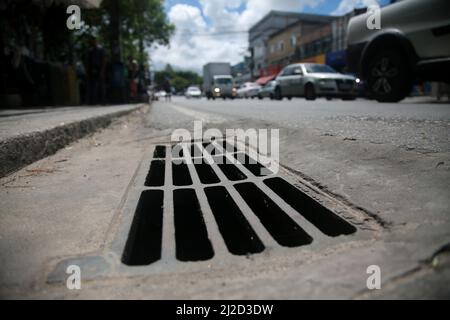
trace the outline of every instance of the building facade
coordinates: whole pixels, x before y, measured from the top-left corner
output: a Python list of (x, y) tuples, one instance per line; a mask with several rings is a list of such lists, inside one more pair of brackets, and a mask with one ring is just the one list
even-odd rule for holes
[(252, 56), (251, 71), (253, 78), (257, 78), (265, 73), (265, 69), (269, 66), (268, 59), (269, 52), (268, 43), (269, 38), (274, 34), (302, 20), (306, 21), (327, 22), (331, 21), (332, 18), (328, 16), (309, 14), (277, 11), (271, 11), (251, 28), (249, 31), (249, 46)]
[(250, 78), (254, 80), (262, 77), (266, 77), (279, 72), (286, 64), (297, 62), (304, 62), (327, 63), (341, 71), (345, 69), (346, 62), (345, 57), (347, 42), (347, 28), (349, 20), (354, 16), (365, 12), (364, 8), (354, 10), (342, 16), (328, 16), (312, 14), (272, 11), (252, 27), (249, 32), (249, 45), (251, 56), (249, 63)]

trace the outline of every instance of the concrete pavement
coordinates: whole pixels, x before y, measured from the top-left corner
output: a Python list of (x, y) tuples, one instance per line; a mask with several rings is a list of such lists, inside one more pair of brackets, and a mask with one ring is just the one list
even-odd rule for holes
[[(319, 100), (312, 103), (299, 99), (288, 101), (251, 101), (245, 100), (209, 102), (174, 98), (172, 103), (160, 102), (154, 104), (147, 113), (131, 115), (110, 128), (84, 139), (1, 180), (0, 199), (2, 203), (0, 231), (2, 266), (0, 280), (2, 297), (13, 298), (273, 298), (300, 299), (323, 298), (352, 299), (399, 298), (448, 298), (450, 275), (448, 247), (450, 240), (449, 184), (450, 166), (448, 131), (450, 117), (449, 104), (419, 104), (412, 102), (382, 105), (365, 101), (348, 102)], [(253, 258), (224, 266), (213, 259), (194, 273), (188, 270), (142, 273), (134, 268), (126, 274), (112, 247), (124, 220), (124, 203), (133, 195), (130, 188), (134, 183), (140, 162), (149, 157), (154, 145), (168, 140), (172, 131), (177, 128), (193, 129), (193, 119), (202, 119), (206, 128), (280, 128), (281, 165), (294, 176), (307, 181), (334, 199), (360, 212), (379, 225), (371, 238), (330, 239), (328, 248), (315, 247), (291, 248), (284, 252), (275, 247)], [(102, 258), (106, 271), (85, 276), (81, 290), (68, 290), (63, 282), (46, 282), (62, 261), (85, 261), (88, 256)], [(369, 291), (366, 287), (367, 267), (374, 264), (381, 267), (382, 290)]]
[(139, 105), (120, 105), (114, 106), (70, 107), (60, 108), (0, 110), (0, 177), (53, 153), (68, 144), (98, 129), (103, 128), (110, 124), (113, 119), (138, 109)]

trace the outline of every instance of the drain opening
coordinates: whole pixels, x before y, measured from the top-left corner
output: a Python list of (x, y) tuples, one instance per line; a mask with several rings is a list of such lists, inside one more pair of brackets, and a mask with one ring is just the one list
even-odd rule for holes
[(213, 143), (202, 143), (203, 146), (206, 151), (207, 152), (212, 155), (215, 155), (219, 153), (219, 151)]
[(141, 193), (130, 230), (122, 258), (122, 262), (127, 265), (134, 266), (151, 264), (161, 258), (162, 231), (163, 211), (163, 191), (159, 190), (146, 190)]
[(247, 182), (236, 184), (235, 187), (244, 200), (274, 239), (282, 246), (293, 247), (310, 244), (313, 240), (311, 236), (308, 234), (287, 215), (284, 211), (253, 183)]
[(176, 256), (179, 261), (199, 261), (211, 259), (214, 255), (214, 252), (210, 241), (208, 235), (206, 227), (197, 197), (194, 189), (178, 189), (173, 191), (174, 201), (174, 216), (175, 228)]
[(173, 184), (176, 186), (183, 186), (192, 185), (192, 181), (187, 164), (183, 161), (172, 161), (172, 176)]
[(283, 179), (278, 177), (264, 180), (264, 183), (287, 203), (322, 232), (327, 235), (333, 237), (341, 235), (346, 235), (354, 233), (357, 229), (352, 225), (341, 218), (315, 200), (304, 193)]
[(144, 185), (149, 187), (162, 186), (164, 185), (165, 169), (165, 161), (163, 160), (152, 160), (151, 165), (145, 181)]
[(153, 154), (153, 158), (165, 158), (166, 156), (166, 146), (157, 145), (155, 149)]
[(224, 186), (215, 186), (213, 187), (207, 187), (204, 189), (207, 199), (218, 225), (221, 234), (229, 251), (233, 254), (238, 255), (243, 255), (262, 252), (265, 248), (263, 244), (254, 231), (247, 220), (243, 215), (241, 211)]
[(260, 177), (261, 176), (266, 176), (272, 174), (273, 174), (273, 172), (252, 158), (247, 155), (246, 153), (240, 152), (232, 155), (252, 173), (256, 176)]
[(202, 157), (203, 155), (203, 150), (196, 144), (191, 144), (190, 153), (191, 153), (191, 157)]
[[(201, 159), (199, 158), (194, 160), (194, 166), (196, 170), (200, 180), (202, 184), (209, 184), (216, 183), (220, 182), (220, 181), (211, 165), (205, 162), (205, 159)], [(198, 163), (195, 162), (200, 162)]]
[[(225, 141), (217, 141), (213, 143), (207, 142), (202, 144), (203, 146), (209, 154), (213, 155), (217, 155), (222, 154), (226, 152), (230, 153), (237, 152), (238, 150), (236, 146), (229, 143)], [(217, 145), (221, 147), (223, 149), (222, 150), (217, 147)]]
[(214, 161), (224, 174), (229, 180), (234, 181), (243, 180), (247, 178), (247, 176), (233, 164), (231, 162), (226, 156), (214, 156), (213, 159)]
[(184, 153), (183, 148), (181, 144), (174, 144), (176, 145), (172, 145), (171, 150), (171, 154), (172, 158), (180, 158), (184, 157)]

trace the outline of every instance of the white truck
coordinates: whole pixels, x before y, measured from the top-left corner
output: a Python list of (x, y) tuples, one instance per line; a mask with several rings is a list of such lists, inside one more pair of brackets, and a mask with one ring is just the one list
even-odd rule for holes
[(211, 99), (220, 98), (220, 97), (224, 99), (229, 98), (234, 99), (236, 96), (236, 91), (231, 73), (231, 67), (229, 63), (207, 63), (203, 68), (203, 85), (204, 93), (208, 100)]

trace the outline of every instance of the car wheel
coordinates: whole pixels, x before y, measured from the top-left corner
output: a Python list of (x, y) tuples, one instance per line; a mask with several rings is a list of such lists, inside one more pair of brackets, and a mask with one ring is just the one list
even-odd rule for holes
[(314, 87), (311, 83), (307, 83), (305, 87), (305, 96), (306, 100), (310, 100), (311, 101), (316, 99), (316, 95)]
[(258, 99), (261, 100), (264, 98), (260, 95), (258, 95)]
[(273, 94), (271, 93), (269, 96), (270, 100), (273, 100), (274, 98)]
[(368, 64), (367, 77), (367, 84), (371, 96), (379, 102), (397, 102), (405, 98), (410, 92), (412, 85), (411, 75), (407, 61), (401, 52), (390, 50), (383, 50), (372, 58)]
[(283, 97), (282, 96), (281, 88), (280, 87), (276, 87), (275, 90), (275, 99), (278, 100), (282, 100)]

